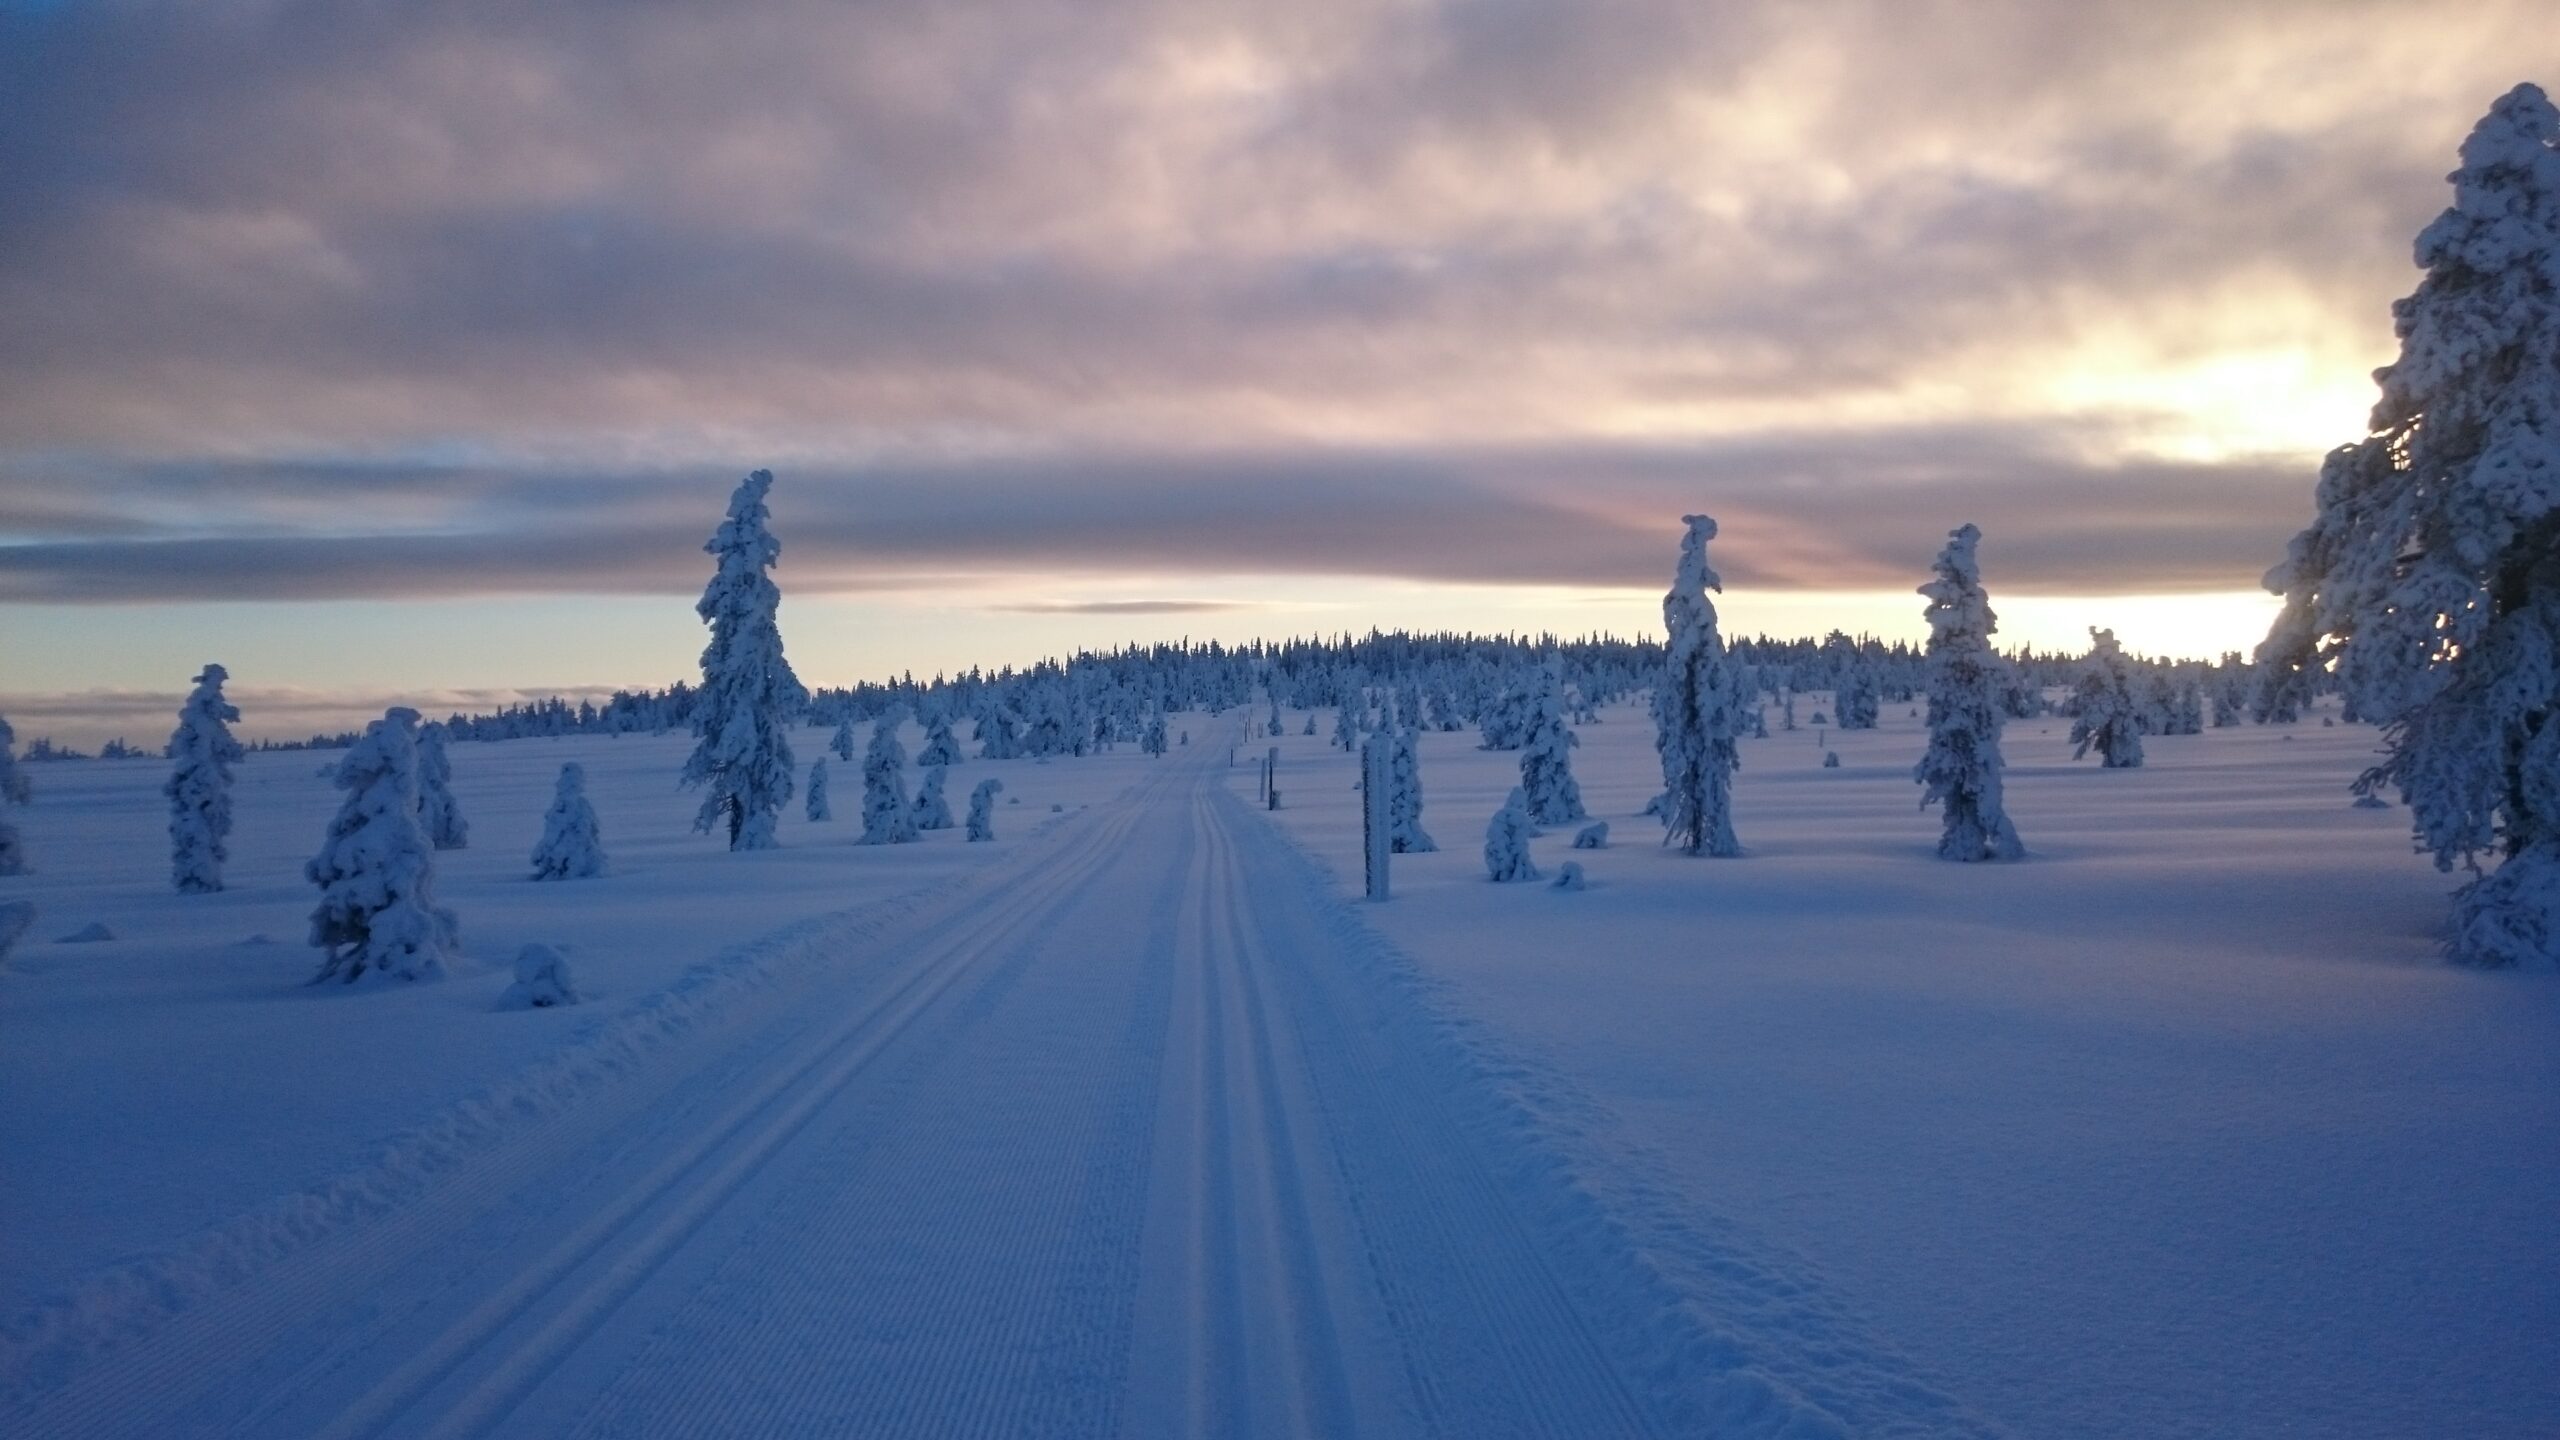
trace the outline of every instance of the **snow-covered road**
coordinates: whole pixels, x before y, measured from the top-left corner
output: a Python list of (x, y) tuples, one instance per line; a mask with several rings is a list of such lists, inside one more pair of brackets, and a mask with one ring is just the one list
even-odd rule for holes
[(26, 1435), (1571, 1435), (1779, 1432), (1793, 1408), (1709, 1347), (1413, 998), (1407, 979), (1282, 838), (1227, 791), (1222, 742), (1181, 751), (1116, 802), (1097, 805), (857, 942), (871, 953), (773, 987), (576, 1103), (529, 1116), (392, 1213), (315, 1230), (161, 1322), (70, 1357), (0, 1429)]

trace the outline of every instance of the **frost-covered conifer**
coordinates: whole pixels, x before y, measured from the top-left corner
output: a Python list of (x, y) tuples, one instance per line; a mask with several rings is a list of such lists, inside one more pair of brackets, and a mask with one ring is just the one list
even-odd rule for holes
[(534, 880), (560, 880), (602, 876), (606, 865), (596, 813), (585, 794), (583, 766), (576, 762), (564, 762), (557, 779), (554, 799), (545, 814), (543, 833), (531, 856)]
[(833, 818), (828, 788), (827, 760), (822, 757), (812, 762), (806, 784), (805, 810), (806, 818), (812, 822), (828, 822)]
[(1525, 739), (1528, 723), (1527, 697), (1511, 684), (1497, 684), (1488, 694), (1479, 716), (1480, 748), (1493, 751), (1515, 750), (1521, 747)]
[(1505, 804), (1493, 817), (1487, 830), (1484, 852), (1490, 878), (1497, 882), (1534, 881), (1541, 875), (1530, 855), (1530, 841), (1535, 831), (1524, 790), (1515, 786), (1510, 792)]
[(1339, 703), (1331, 739), (1332, 744), (1347, 751), (1357, 750), (1361, 733), (1361, 712), (1365, 711), (1365, 702), (1357, 698), (1357, 690), (1347, 690)]
[(919, 838), (906, 785), (906, 754), (897, 734), (901, 716), (894, 707), (878, 716), (864, 763), (864, 830), (859, 843), (870, 845), (914, 842)]
[(921, 832), (953, 828), (953, 818), (945, 796), (947, 766), (936, 765), (925, 768), (923, 780), (914, 802), (912, 812), (916, 828)]
[(691, 724), (698, 741), (684, 768), (682, 783), (708, 789), (694, 824), (699, 832), (725, 825), (732, 851), (773, 848), (777, 816), (792, 796), (795, 766), (787, 731), (809, 699), (785, 657), (778, 625), (779, 590), (766, 572), (777, 562), (781, 547), (768, 531), (769, 514), (765, 501), (774, 479), (770, 471), (758, 470), (741, 483), (732, 496), (726, 518), (704, 549), (716, 559), (716, 572), (697, 605), (697, 613), (711, 628), (711, 639), (702, 656), (703, 682), (695, 697)]
[(1872, 668), (1861, 659), (1853, 658), (1839, 680), (1834, 703), (1838, 726), (1845, 731), (1876, 728), (1880, 705), (1879, 685)]
[(1283, 718), (1279, 701), (1275, 693), (1270, 697), (1267, 727), (1267, 734), (1276, 737), (1284, 733), (1283, 726)]
[(1001, 780), (992, 777), (980, 781), (971, 793), (966, 820), (966, 837), (969, 842), (991, 841), (995, 838), (992, 819), (994, 797), (1004, 789)]
[(170, 803), (173, 881), (180, 894), (208, 893), (223, 890), (222, 868), (227, 858), (227, 838), (232, 826), (230, 794), (232, 767), (245, 753), (228, 727), (240, 713), (221, 693), (228, 672), (219, 664), (207, 664), (194, 679), (196, 689), (188, 696), (167, 749), (174, 768), (162, 791)]
[(1394, 749), (1390, 757), (1390, 775), (1393, 788), (1390, 803), (1390, 848), (1393, 853), (1425, 853), (1437, 851), (1436, 843), (1422, 827), (1423, 796), (1418, 763), (1418, 740), (1416, 731), (1410, 728), (1392, 732)]
[(417, 817), (417, 712), (402, 706), (371, 724), (335, 767), (335, 784), (347, 794), (318, 855), (306, 865), (306, 877), (321, 889), (321, 902), (311, 915), (310, 942), (327, 956), (315, 980), (355, 981), (370, 973), (409, 981), (439, 978), (456, 945), (458, 930), (454, 915), (433, 900), (433, 849)]
[(1019, 721), (1010, 710), (1000, 704), (983, 713), (977, 725), (977, 737), (981, 746), (981, 759), (1002, 760), (1014, 758), (1022, 752)]
[(25, 806), (31, 802), (31, 784), (14, 751), (14, 731), (4, 717), (0, 717), (0, 806), (12, 805)]
[(2003, 807), (2001, 737), (2009, 665), (1995, 653), (1989, 638), (1998, 628), (1980, 579), (1976, 550), (1980, 531), (1969, 523), (1954, 531), (1936, 561), (1936, 577), (1918, 590), (1929, 602), (1922, 613), (1932, 629), (1926, 652), (1929, 747), (1913, 773), (1924, 789), (1921, 805), (1940, 804), (1944, 823), (1938, 853), (1943, 858), (1965, 862), (2018, 859), (2024, 851)]
[[(2317, 514), (2266, 580), (2287, 602), (2259, 655), (2281, 674), (2308, 675), (2330, 665), (2351, 712), (2385, 727), (2385, 760), (2356, 782), (2360, 795), (2391, 786), (2409, 806), (2417, 841), (2444, 871), (2467, 864), (2476, 876), (2455, 898), (2450, 952), (2467, 963), (2560, 968), (2560, 109), (2529, 83), (2504, 94), (2461, 146), (2453, 204), (2416, 237), (2417, 290), (2393, 306), (2400, 356), (2376, 375), (2382, 389), (2365, 439), (2330, 453), (2316, 489)], [(2480, 874), (2481, 855), (2497, 857), (2497, 869)]]
[(929, 769), (953, 766), (961, 763), (963, 757), (948, 716), (939, 707), (926, 720), (926, 739), (916, 758), (918, 767)]
[(1540, 667), (1538, 688), (1526, 706), (1527, 720), (1520, 761), (1521, 788), (1526, 792), (1533, 821), (1540, 825), (1561, 825), (1585, 818), (1586, 813), (1570, 765), (1570, 753), (1580, 740), (1565, 723), (1558, 677), (1552, 668)]
[(1659, 808), (1669, 841), (1691, 855), (1735, 856), (1741, 852), (1730, 819), (1732, 777), (1738, 768), (1739, 703), (1708, 591), (1721, 589), (1720, 578), (1707, 562), (1706, 545), (1718, 533), (1715, 521), (1707, 515), (1684, 516), (1685, 531), (1675, 581), (1663, 600), (1668, 643), (1665, 668), (1654, 692), (1653, 710), (1665, 790)]
[(2092, 648), (2077, 693), (2077, 713), (2069, 738), (2075, 746), (2074, 759), (2081, 758), (2093, 747), (2101, 753), (2103, 768), (2138, 768), (2143, 764), (2142, 705), (2135, 693), (2130, 663), (2110, 630), (2091, 628)]
[(1142, 752), (1161, 759), (1168, 751), (1168, 740), (1166, 718), (1160, 709), (1149, 721), (1141, 743)]
[(850, 763), (855, 757), (854, 723), (852, 709), (847, 706), (829, 742), (829, 748), (840, 761)]
[(1302, 736), (1313, 736), (1317, 734), (1317, 722), (1313, 710), (1306, 714), (1301, 732)]
[(467, 847), (468, 827), (450, 791), (451, 768), (446, 746), (446, 727), (438, 722), (428, 722), (420, 728), (417, 739), (420, 822), (435, 850), (453, 850)]

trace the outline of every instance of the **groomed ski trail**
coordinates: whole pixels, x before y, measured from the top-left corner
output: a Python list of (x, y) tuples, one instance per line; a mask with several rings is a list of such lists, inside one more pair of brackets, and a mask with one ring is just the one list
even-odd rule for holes
[(1733, 1405), (1741, 1357), (1703, 1336), (1657, 1279), (1470, 1073), (1299, 855), (1225, 789), (1210, 743), (1168, 761), (1121, 799), (1070, 819), (990, 873), (877, 933), (611, 1088), (467, 1159), (413, 1204), (262, 1265), (162, 1326), (118, 1340), (0, 1423), (10, 1435), (393, 1437), (819, 1435), (1084, 1436), (1614, 1436), (1835, 1434), (1831, 1418), (1756, 1383)]

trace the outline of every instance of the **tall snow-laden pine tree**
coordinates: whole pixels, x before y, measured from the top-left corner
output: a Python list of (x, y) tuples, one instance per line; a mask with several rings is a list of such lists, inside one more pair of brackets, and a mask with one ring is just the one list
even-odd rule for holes
[(1921, 805), (1940, 804), (1944, 823), (1938, 854), (1944, 858), (1963, 862), (2019, 859), (2024, 850), (2003, 808), (2001, 739), (2009, 667), (1989, 643), (1997, 624), (1980, 579), (1976, 550), (1980, 531), (1967, 523), (1954, 531), (1935, 563), (1935, 578), (1918, 589), (1929, 602), (1923, 613), (1931, 628), (1926, 653), (1929, 747), (1913, 773), (1924, 789)]
[(913, 804), (912, 812), (916, 828), (920, 831), (945, 830), (953, 827), (953, 819), (945, 794), (948, 766), (934, 765), (924, 769), (924, 777)]
[(703, 682), (695, 697), (691, 728), (699, 740), (683, 771), (682, 783), (709, 789), (694, 823), (699, 832), (725, 824), (732, 851), (773, 848), (777, 816), (792, 796), (795, 766), (787, 731), (809, 699), (785, 657), (778, 625), (779, 589), (767, 573), (778, 560), (780, 546), (769, 532), (766, 500), (774, 475), (761, 469), (748, 476), (733, 493), (725, 521), (704, 548), (716, 561), (715, 573), (696, 608), (711, 630), (711, 639), (702, 656)]
[(829, 743), (829, 748), (839, 760), (849, 763), (854, 760), (856, 753), (852, 709), (848, 706), (841, 717)]
[(577, 762), (564, 762), (557, 779), (554, 798), (544, 817), (544, 830), (531, 856), (534, 880), (560, 880), (601, 876), (606, 864), (596, 813), (584, 792), (584, 768)]
[(994, 797), (1004, 789), (1001, 779), (991, 777), (981, 780), (974, 788), (970, 797), (966, 820), (966, 839), (970, 842), (986, 842), (995, 840), (992, 818)]
[(2076, 695), (2077, 713), (2069, 737), (2075, 746), (2074, 759), (2082, 758), (2094, 746), (2101, 755), (2103, 768), (2139, 768), (2144, 758), (2141, 737), (2143, 706), (2135, 691), (2131, 666), (2110, 629), (2091, 628), (2092, 648)]
[(1841, 676), (1837, 687), (1834, 706), (1838, 727), (1845, 731), (1877, 728), (1880, 705), (1879, 684), (1871, 667), (1861, 658), (1854, 658)]
[(451, 770), (446, 744), (447, 728), (439, 722), (428, 722), (421, 726), (417, 738), (420, 822), (435, 850), (455, 850), (467, 847), (468, 827), (450, 790)]
[(833, 818), (828, 790), (828, 776), (826, 759), (822, 757), (812, 762), (806, 784), (805, 817), (812, 822), (828, 822)]
[(902, 715), (893, 707), (878, 716), (864, 763), (864, 830), (859, 842), (868, 845), (910, 843), (919, 838), (906, 785), (906, 753), (897, 733)]
[(2359, 794), (2393, 786), (2410, 807), (2416, 840), (2444, 871), (2466, 864), (2476, 877), (2455, 896), (2450, 953), (2466, 963), (2560, 968), (2560, 109), (2529, 83), (2502, 96), (2462, 145), (2453, 204), (2416, 237), (2417, 289), (2392, 307), (2400, 357), (2375, 375), (2382, 389), (2365, 439), (2331, 452), (2319, 477), (2314, 518), (2266, 580), (2287, 602), (2259, 654), (2282, 675), (2330, 667), (2352, 712), (2385, 727), (2385, 760), (2357, 781)]
[(1490, 878), (1496, 882), (1534, 881), (1541, 876), (1531, 856), (1530, 842), (1535, 830), (1526, 796), (1522, 788), (1514, 787), (1509, 793), (1505, 804), (1492, 818), (1488, 826), (1484, 852)]
[(1668, 840), (1687, 854), (1727, 857), (1741, 854), (1730, 818), (1732, 778), (1739, 766), (1737, 742), (1741, 732), (1738, 699), (1708, 590), (1721, 591), (1721, 580), (1707, 562), (1706, 545), (1718, 533), (1715, 521), (1707, 515), (1684, 516), (1685, 531), (1675, 580), (1663, 603), (1668, 645), (1664, 671), (1654, 693), (1653, 708), (1665, 793), (1659, 805)]
[(222, 868), (227, 859), (227, 837), (232, 827), (230, 792), (233, 766), (246, 754), (228, 727), (241, 714), (222, 694), (228, 671), (221, 665), (208, 663), (194, 679), (195, 689), (186, 700), (167, 749), (174, 768), (162, 791), (170, 803), (173, 880), (177, 891), (189, 895), (223, 890)]
[(920, 768), (929, 769), (952, 766), (961, 763), (963, 757), (947, 712), (937, 706), (924, 721), (926, 728), (926, 739), (916, 758), (916, 763)]
[(1580, 741), (1564, 721), (1560, 680), (1552, 667), (1540, 666), (1536, 690), (1526, 706), (1527, 721), (1520, 757), (1521, 788), (1526, 792), (1533, 821), (1539, 825), (1560, 825), (1587, 818), (1578, 787), (1571, 771), (1570, 752)]
[(453, 913), (434, 903), (432, 847), (417, 817), (417, 712), (402, 706), (373, 722), (334, 767), (335, 785), (347, 793), (317, 856), (306, 865), (306, 877), (321, 889), (321, 902), (311, 915), (310, 942), (327, 956), (315, 980), (355, 981), (369, 974), (416, 981), (440, 977), (457, 944), (458, 927)]
[(1395, 732), (1391, 766), (1390, 847), (1392, 853), (1428, 853), (1437, 851), (1436, 843), (1422, 826), (1423, 797), (1418, 764), (1418, 734), (1411, 728)]

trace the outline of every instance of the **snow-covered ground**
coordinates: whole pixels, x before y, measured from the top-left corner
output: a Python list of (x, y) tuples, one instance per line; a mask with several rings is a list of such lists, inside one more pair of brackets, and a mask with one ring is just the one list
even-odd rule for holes
[[(304, 942), (317, 891), (301, 875), (342, 795), (319, 773), (338, 752), (272, 752), (249, 756), (239, 771), (227, 890), (209, 897), (176, 895), (169, 882), (163, 762), (101, 761), (31, 767), (36, 804), (12, 813), (27, 835), (32, 874), (0, 883), (0, 899), (33, 899), (41, 914), (0, 983), (0, 1316), (119, 1257), (158, 1251), (191, 1232), (376, 1158), (387, 1141), (641, 1006), (652, 1024), (680, 1025), (728, 986), (757, 981), (787, 927), (933, 887), (998, 858), (1040, 825), (1123, 790), (1147, 762), (1134, 746), (1077, 761), (968, 761), (950, 773), (955, 797), (990, 775), (1003, 779), (994, 844), (969, 845), (957, 828), (906, 846), (859, 847), (859, 767), (829, 758), (836, 819), (808, 823), (796, 796), (779, 823), (783, 849), (739, 856), (690, 828), (700, 794), (676, 787), (689, 738), (628, 735), (453, 745), (454, 793), (471, 828), (468, 848), (436, 855), (438, 897), (459, 914), (466, 962), (443, 984), (386, 990), (304, 986), (320, 959)], [(583, 762), (611, 867), (600, 879), (532, 883), (529, 861), (561, 762)], [(521, 945), (563, 944), (587, 1005), (494, 1013)], [(794, 737), (802, 778), (833, 732), (821, 727)], [(95, 923), (115, 933), (111, 943), (54, 943)], [(912, 755), (923, 733), (910, 721), (902, 733)]]
[[(1581, 728), (1575, 771), (1614, 848), (1568, 853), (1569, 826), (1535, 842), (1539, 864), (1583, 863), (1588, 890), (1486, 883), (1479, 850), (1518, 758), (1426, 734), (1420, 764), (1437, 855), (1398, 857), (1391, 903), (1359, 903), (1354, 762), (1316, 736), (1224, 742), (1262, 711), (1186, 717), (1188, 750), (961, 766), (951, 792), (1000, 774), (999, 843), (856, 847), (857, 772), (833, 763), (836, 822), (783, 819), (783, 850), (737, 857), (689, 830), (680, 736), (455, 746), (471, 848), (437, 857), (469, 963), (426, 987), (308, 989), (306, 860), (336, 799), (309, 753), (251, 758), (223, 895), (170, 892), (157, 763), (47, 765), (22, 820), (37, 873), (0, 884), (44, 911), (0, 987), (0, 1434), (1089, 1434), (2539, 1436), (2560, 1406), (2560, 986), (2440, 965), (2432, 936), (2449, 882), (2409, 853), (2402, 813), (2348, 807), (2372, 731), (2313, 723), (2153, 739), (2138, 771), (2070, 762), (2061, 721), (2012, 725), (2009, 803), (2031, 855), (2015, 867), (1940, 863), (1910, 775), (1919, 722), (1892, 704), (1877, 733), (1783, 732), (1744, 744), (1736, 861), (1671, 856), (1636, 812), (1659, 783), (1640, 707)], [(583, 761), (614, 867), (601, 881), (524, 879), (559, 762)], [(561, 1011), (495, 1010), (519, 944), (564, 944), (588, 1003)], [(1285, 807), (1258, 813), (1251, 759), (1276, 742)], [(95, 921), (117, 939), (56, 944)]]
[[(1511, 1089), (1712, 1331), (1817, 1394), (1836, 1326), (1899, 1354), (1978, 1414), (2021, 1435), (2551, 1436), (2560, 1422), (2560, 990), (2542, 977), (2444, 966), (2436, 942), (2451, 882), (2409, 851), (2406, 811), (2351, 808), (2345, 785), (2373, 758), (2367, 726), (2244, 727), (2147, 740), (2148, 765), (2121, 772), (2071, 760), (2062, 719), (2011, 724), (2008, 805), (2030, 851), (2023, 864), (1962, 866), (1935, 860), (1936, 814), (1915, 809), (1922, 723), (1891, 704), (1876, 732), (1822, 731), (1841, 767), (1823, 769), (1815, 726), (1745, 742), (1735, 811), (1745, 859), (1687, 859), (1663, 850), (1642, 808), (1661, 783), (1642, 707), (1616, 707), (1581, 731), (1575, 766), (1589, 812), (1612, 823), (1613, 849), (1575, 853), (1567, 826), (1536, 844), (1542, 868), (1580, 860), (1587, 891), (1486, 882), (1483, 827), (1517, 779), (1517, 755), (1477, 751), (1475, 733), (1424, 735), (1425, 823), (1441, 851), (1395, 858), (1392, 901), (1361, 913), (1441, 987), (1440, 1004), (1479, 1022), (1522, 1057)], [(1354, 760), (1315, 737), (1281, 738), (1282, 824), (1356, 895), (1361, 876)], [(1889, 1432), (1899, 1402), (1889, 1394), (1835, 1406), (1860, 1434)], [(1776, 1323), (1794, 1305), (1822, 1324)]]

